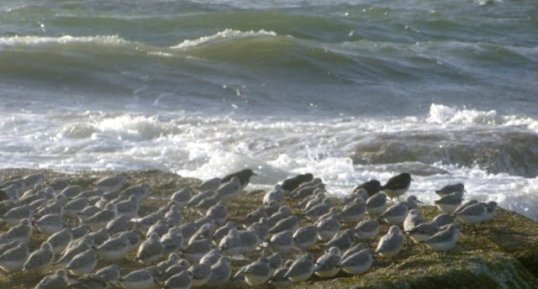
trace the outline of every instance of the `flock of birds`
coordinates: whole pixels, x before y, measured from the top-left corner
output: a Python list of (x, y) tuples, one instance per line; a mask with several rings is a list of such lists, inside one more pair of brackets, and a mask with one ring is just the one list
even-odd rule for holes
[[(88, 288), (107, 288), (118, 286), (128, 289), (147, 289), (156, 287), (184, 289), (194, 287), (219, 287), (227, 284), (258, 285), (269, 283), (281, 287), (310, 279), (314, 274), (322, 278), (332, 278), (342, 271), (350, 275), (361, 274), (371, 269), (375, 255), (385, 258), (397, 257), (407, 237), (436, 251), (444, 251), (454, 248), (460, 236), (460, 222), (474, 224), (491, 220), (497, 207), (495, 202), (484, 203), (473, 200), (463, 203), (464, 184), (449, 185), (435, 192), (441, 197), (435, 203), (441, 213), (428, 223), (417, 208), (419, 201), (415, 196), (408, 196), (404, 202), (398, 199), (408, 191), (412, 180), (410, 174), (404, 173), (392, 177), (383, 186), (378, 180), (371, 180), (356, 187), (344, 201), (344, 207), (335, 205), (335, 199), (329, 196), (321, 179), (305, 173), (285, 180), (263, 195), (263, 204), (244, 216), (231, 217), (227, 207), (243, 190), (255, 173), (248, 168), (221, 178), (210, 179), (195, 187), (185, 187), (171, 195), (166, 205), (144, 216), (139, 215), (140, 205), (152, 194), (148, 185), (128, 186), (126, 176), (122, 174), (100, 179), (90, 189), (84, 190), (78, 185), (69, 185), (58, 191), (52, 188), (43, 174), (33, 174), (0, 183), (0, 220), (9, 229), (0, 235), (0, 269), (6, 274), (24, 271), (48, 274), (36, 285), (35, 289)], [(134, 259), (142, 268), (126, 272), (121, 267), (122, 261), (137, 253)], [(46, 239), (34, 252), (29, 250), (32, 235), (37, 229)], [(184, 220), (184, 210), (196, 211), (199, 217), (191, 221)], [(382, 221), (390, 226), (387, 233), (378, 238)], [(244, 266), (234, 272), (232, 265), (236, 262), (243, 262)]]

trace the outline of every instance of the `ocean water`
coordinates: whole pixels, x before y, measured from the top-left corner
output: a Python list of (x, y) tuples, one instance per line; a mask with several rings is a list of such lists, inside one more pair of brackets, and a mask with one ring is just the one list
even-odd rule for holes
[(469, 198), (498, 201), (501, 206), (538, 220), (538, 8), (534, 1), (457, 0), (453, 1), (425, 0), (380, 1), (376, 0), (174, 1), (157, 0), (113, 1), (4, 0), (0, 6), (0, 167), (50, 168), (64, 171), (158, 169), (205, 179), (249, 166), (260, 174), (252, 180), (254, 187), (267, 187), (291, 174), (310, 172), (323, 178), (332, 194), (344, 195), (359, 183), (374, 177), (384, 182), (391, 176), (402, 171), (412, 172), (414, 180), (409, 191), (428, 203), (435, 199), (434, 190), (452, 182), (465, 182)]

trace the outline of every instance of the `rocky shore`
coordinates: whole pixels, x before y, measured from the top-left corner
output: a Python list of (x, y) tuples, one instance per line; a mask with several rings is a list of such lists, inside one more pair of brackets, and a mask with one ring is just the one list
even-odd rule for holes
[[(510, 211), (499, 209), (498, 213), (493, 221), (476, 226), (463, 226), (463, 234), (455, 249), (444, 253), (433, 252), (422, 245), (418, 245), (408, 241), (396, 259), (390, 260), (375, 260), (374, 265), (367, 273), (353, 277), (342, 272), (334, 278), (328, 279), (314, 278), (305, 283), (296, 284), (295, 288), (433, 288), (538, 288), (538, 223)], [(153, 194), (141, 205), (140, 214), (146, 214), (158, 208), (167, 201), (169, 195), (185, 186), (199, 185), (200, 180), (182, 177), (174, 174), (158, 171), (135, 171), (126, 173), (129, 185), (148, 184)], [(87, 189), (96, 180), (114, 172), (90, 172), (62, 173), (45, 170), (39, 170), (46, 175), (50, 186), (56, 189), (75, 184)], [(263, 193), (262, 192), (243, 192), (229, 207), (232, 219), (244, 216), (261, 204)], [(45, 275), (21, 272), (0, 276), (0, 288), (14, 288), (27, 289), (32, 288)], [(0, 169), (0, 180), (8, 180), (39, 171), (22, 169)], [(429, 206), (423, 206), (420, 211), (428, 220), (436, 214), (436, 208)], [(44, 236), (37, 233), (33, 236), (33, 249), (39, 246)], [(124, 268), (134, 269), (139, 265), (132, 261), (125, 261)], [(183, 215), (187, 220), (198, 216), (193, 212), (186, 210)], [(386, 232), (387, 227), (383, 226), (380, 233)], [(241, 286), (229, 285), (228, 288), (237, 288)], [(5, 231), (7, 227), (1, 227), (0, 231)]]

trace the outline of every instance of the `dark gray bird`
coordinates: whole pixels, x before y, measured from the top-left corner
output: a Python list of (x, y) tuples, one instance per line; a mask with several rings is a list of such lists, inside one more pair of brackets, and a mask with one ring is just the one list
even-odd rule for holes
[(444, 187), (439, 190), (437, 190), (434, 192), (440, 196), (442, 196), (447, 195), (458, 192), (458, 193), (462, 193), (465, 191), (464, 184), (462, 183), (456, 183), (458, 184), (453, 184), (444, 186)]
[(362, 189), (366, 190), (368, 194), (368, 196), (371, 196), (377, 193), (381, 190), (381, 184), (378, 180), (374, 179), (369, 181), (368, 181), (361, 184), (354, 188), (353, 193), (355, 193)]
[(303, 183), (310, 181), (313, 179), (313, 175), (310, 173), (306, 173), (304, 174), (300, 174), (298, 175), (284, 180), (281, 186), (283, 190), (290, 192), (297, 188), (297, 187)]
[(236, 172), (227, 175), (221, 179), (221, 184), (228, 182), (234, 177), (238, 178), (242, 188), (246, 187), (250, 181), (250, 178), (255, 175), (256, 175), (253, 170), (249, 169), (243, 169), (243, 170)]
[(382, 190), (391, 198), (397, 198), (405, 193), (409, 189), (411, 181), (411, 175), (408, 173), (401, 173), (401, 174), (391, 177), (384, 186), (381, 187), (381, 191)]

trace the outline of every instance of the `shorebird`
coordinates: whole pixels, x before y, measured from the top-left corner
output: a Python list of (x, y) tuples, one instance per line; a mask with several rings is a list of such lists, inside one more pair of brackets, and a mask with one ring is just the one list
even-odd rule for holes
[(228, 182), (234, 178), (237, 178), (239, 182), (240, 186), (238, 190), (238, 191), (242, 191), (249, 184), (250, 180), (251, 177), (257, 175), (252, 170), (247, 168), (237, 172), (232, 173), (227, 175), (221, 179), (221, 184)]
[(318, 238), (317, 235), (317, 230), (316, 226), (312, 225), (307, 225), (309, 226), (302, 227), (298, 229), (294, 232), (292, 237), (293, 239), (293, 246), (301, 250), (307, 250), (313, 247), (316, 243)]
[(376, 217), (382, 214), (385, 210), (385, 208), (387, 204), (387, 197), (388, 196), (383, 193), (378, 193), (369, 197), (366, 201), (366, 209), (369, 215)]
[(344, 251), (351, 247), (354, 243), (355, 239), (354, 235), (355, 231), (354, 229), (346, 229), (342, 231), (341, 231), (336, 234), (326, 243), (326, 247), (337, 247), (340, 251)]
[(81, 275), (85, 274), (90, 273), (94, 270), (97, 264), (97, 254), (93, 249), (89, 249), (85, 251), (74, 256), (72, 260), (66, 265), (66, 269), (74, 275)]
[(47, 235), (51, 235), (63, 229), (63, 216), (56, 214), (47, 214), (35, 221), (35, 224), (38, 230), (43, 233)]
[(256, 261), (245, 266), (243, 270), (244, 278), (246, 283), (252, 286), (257, 286), (263, 284), (268, 280), (271, 275), (271, 267), (269, 262), (267, 258), (263, 257)]
[(241, 184), (239, 178), (233, 176), (230, 180), (223, 183), (220, 186), (215, 192), (215, 194), (218, 199), (225, 200), (229, 200), (234, 198), (240, 193), (241, 189)]
[[(179, 206), (184, 206), (192, 197), (194, 193), (191, 187), (187, 186), (175, 192), (171, 195), (170, 200), (174, 202)], [(214, 191), (218, 186), (213, 189)], [(220, 179), (219, 181), (218, 185), (219, 183), (220, 185)]]
[(335, 247), (330, 247), (327, 252), (326, 252), (317, 259), (315, 263), (314, 270), (316, 275), (323, 278), (330, 278), (335, 276), (340, 270), (341, 252), (339, 248)]
[(440, 231), (424, 242), (430, 248), (437, 251), (444, 251), (449, 250), (455, 247), (460, 235), (460, 231), (456, 224), (450, 224), (444, 229)]
[(108, 283), (114, 283), (120, 279), (121, 275), (120, 267), (116, 264), (113, 264), (108, 266), (104, 267), (96, 272), (95, 271), (95, 276)]
[(316, 229), (317, 227), (318, 239), (321, 241), (327, 241), (331, 239), (339, 230), (340, 226), (338, 218), (338, 213), (336, 208), (332, 208), (330, 213), (331, 214), (323, 218), (322, 218), (315, 223)]
[(488, 221), (492, 220), (495, 216), (498, 205), (496, 202), (492, 201), (489, 202), (485, 204), (487, 209), (486, 213), (486, 217), (484, 221)]
[(441, 212), (448, 214), (450, 214), (454, 212), (458, 206), (460, 206), (463, 200), (463, 192), (455, 192), (455, 193), (444, 195), (438, 200), (434, 202)]
[(228, 210), (225, 204), (221, 201), (218, 202), (213, 206), (208, 209), (206, 213), (206, 216), (212, 218), (215, 222), (219, 226), (224, 224), (228, 218), (229, 217), (228, 212)]
[(211, 239), (200, 239), (188, 244), (182, 251), (185, 258), (192, 263), (194, 263), (198, 261), (207, 253), (213, 248), (213, 244)]
[(294, 283), (296, 283), (308, 280), (314, 273), (315, 267), (313, 260), (313, 255), (307, 254), (297, 258), (292, 264), (284, 276)]
[(449, 195), (453, 193), (462, 193), (462, 195), (465, 191), (464, 184), (462, 183), (456, 183), (458, 184), (453, 184), (447, 185), (440, 189), (441, 190), (437, 190), (434, 192), (440, 196), (442, 196)]
[(115, 191), (121, 188), (127, 181), (127, 177), (123, 174), (118, 174), (120, 175), (110, 176), (104, 177), (97, 180), (94, 184), (94, 186), (104, 192), (105, 191)]
[(127, 200), (122, 200), (116, 203), (115, 204), (117, 210), (117, 214), (126, 216), (130, 218), (134, 218), (138, 217), (138, 213), (140, 205), (140, 200), (138, 199), (140, 198), (135, 195), (130, 195)]
[(140, 269), (131, 272), (120, 279), (119, 284), (126, 289), (150, 289), (156, 286), (152, 273), (147, 269)]
[(66, 272), (62, 269), (60, 270), (59, 270), (54, 274), (46, 276), (33, 288), (36, 289), (53, 289), (66, 288), (68, 284), (67, 283), (67, 276)]
[(269, 283), (274, 286), (278, 288), (289, 288), (292, 284), (292, 283), (286, 276), (286, 274), (289, 269), (293, 263), (293, 260), (287, 260), (283, 266), (276, 269), (273, 275), (270, 279)]
[(221, 257), (217, 262), (211, 266), (211, 275), (209, 279), (206, 284), (206, 286), (211, 287), (216, 287), (223, 286), (230, 278), (232, 273), (231, 269), (230, 258), (228, 257)]
[(355, 275), (364, 273), (370, 269), (373, 263), (373, 257), (370, 248), (365, 248), (346, 257), (341, 261), (340, 265), (346, 273)]
[(33, 216), (33, 211), (31, 207), (27, 205), (22, 205), (24, 206), (20, 206), (12, 208), (5, 213), (4, 214), (1, 219), (9, 226), (11, 227), (16, 225), (20, 223), (21, 220), (26, 219), (31, 219)]
[(192, 285), (193, 277), (192, 273), (190, 271), (184, 270), (171, 276), (164, 282), (164, 288), (169, 289), (190, 289)]
[(380, 239), (376, 249), (376, 253), (377, 253), (384, 257), (392, 257), (398, 254), (402, 248), (404, 241), (404, 237), (399, 227), (394, 225), (392, 225), (387, 233)]
[(374, 195), (380, 192), (381, 188), (381, 185), (379, 181), (375, 179), (362, 183), (353, 189), (353, 193), (356, 194), (362, 189), (366, 191), (368, 196), (369, 197)]
[(414, 228), (418, 225), (424, 222), (424, 220), (419, 210), (417, 209), (410, 209), (403, 223), (403, 230), (405, 231), (409, 231)]
[(144, 264), (149, 264), (154, 262), (158, 260), (162, 255), (163, 251), (163, 247), (159, 237), (156, 233), (152, 233), (147, 240), (141, 243), (137, 252), (136, 259), (140, 262)]
[(44, 242), (39, 249), (31, 253), (26, 261), (23, 266), (23, 270), (27, 271), (34, 270), (39, 270), (45, 268), (53, 262), (54, 256), (54, 252), (51, 244)]
[(462, 209), (455, 214), (456, 219), (462, 222), (470, 224), (474, 224), (482, 222), (488, 219), (488, 215), (487, 208), (486, 204), (482, 203), (477, 203), (466, 207)]
[(82, 237), (79, 239), (72, 240), (65, 250), (64, 250), (63, 254), (59, 260), (55, 263), (61, 264), (65, 264), (69, 262), (77, 255), (88, 250), (92, 249), (94, 245), (93, 241), (89, 235), (85, 235), (87, 236)]
[(408, 213), (408, 206), (407, 202), (399, 202), (394, 204), (389, 207), (381, 214), (380, 218), (384, 219), (388, 223), (392, 225), (396, 225), (401, 226), (406, 218)]
[(192, 286), (195, 287), (200, 287), (205, 285), (211, 276), (212, 272), (211, 269), (211, 265), (207, 263), (202, 262), (200, 263), (194, 264), (188, 269), (192, 274), (193, 278), (192, 279)]
[(286, 179), (283, 181), (281, 186), (284, 191), (290, 192), (294, 190), (302, 184), (310, 181), (313, 179), (313, 175), (310, 173), (306, 173), (304, 174), (300, 174), (290, 178)]
[(168, 253), (173, 252), (179, 250), (183, 241), (183, 237), (181, 231), (178, 227), (172, 227), (167, 233), (162, 236), (160, 240), (162, 244), (164, 253)]
[(289, 217), (282, 219), (275, 224), (270, 230), (269, 228), (269, 233), (273, 234), (284, 231), (289, 230), (293, 232), (294, 232), (298, 229), (299, 225), (299, 219), (298, 217), (294, 215), (290, 215)]
[(12, 241), (17, 241), (23, 243), (24, 243), (30, 240), (33, 231), (31, 223), (28, 219), (22, 219), (18, 225), (13, 227), (6, 232), (0, 235), (0, 243), (2, 243)]
[(363, 216), (366, 212), (366, 206), (363, 199), (361, 198), (355, 198), (352, 202), (345, 205), (341, 212), (340, 211), (339, 217), (340, 221), (344, 222), (345, 223), (355, 223), (360, 221)]
[(49, 236), (49, 237), (45, 242), (49, 243), (52, 247), (52, 249), (54, 253), (54, 255), (56, 255), (62, 252), (67, 246), (71, 241), (73, 238), (70, 228), (65, 228)]
[(288, 230), (287, 231), (283, 231), (275, 234), (271, 236), (269, 243), (270, 246), (276, 251), (281, 253), (286, 254), (292, 251), (293, 249), (293, 235), (292, 231)]
[(406, 193), (410, 186), (411, 182), (411, 175), (408, 173), (402, 173), (392, 177), (388, 180), (386, 184), (381, 187), (381, 190), (385, 192), (390, 199), (398, 198), (402, 195)]
[(5, 251), (0, 257), (0, 269), (5, 272), (10, 273), (18, 272), (22, 269), (25, 262), (28, 256), (28, 249), (26, 243), (20, 243), (12, 248)]
[(116, 237), (109, 239), (101, 245), (97, 247), (97, 252), (100, 258), (104, 260), (111, 261), (117, 261), (122, 259), (128, 254), (129, 250), (129, 241), (126, 235), (121, 235)]
[(266, 205), (270, 204), (273, 201), (279, 204), (284, 200), (284, 191), (281, 185), (275, 185), (275, 187), (271, 190), (266, 193), (265, 194), (262, 201), (263, 204)]

